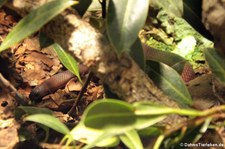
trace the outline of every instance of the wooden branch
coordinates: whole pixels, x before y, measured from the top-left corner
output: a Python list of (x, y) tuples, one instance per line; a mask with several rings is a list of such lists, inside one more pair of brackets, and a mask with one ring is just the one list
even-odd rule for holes
[(214, 1), (203, 0), (202, 3), (202, 21), (205, 26), (213, 36), (216, 49), (219, 52), (225, 56), (225, 42), (224, 44), (225, 38), (225, 20), (224, 22), (225, 16), (225, 2), (222, 0), (212, 0)]
[(23, 95), (20, 94), (17, 90), (8, 80), (4, 78), (4, 77), (0, 72), (0, 87), (5, 90), (16, 100), (17, 104), (26, 105), (27, 105), (27, 102), (23, 96)]
[[(178, 107), (177, 103), (172, 100), (168, 97), (162, 93), (162, 91), (158, 89), (145, 73), (138, 66), (132, 59), (128, 54), (124, 54), (120, 57), (118, 57), (110, 45), (107, 39), (98, 31), (89, 24), (81, 19), (75, 10), (67, 9), (62, 13), (55, 18), (44, 27), (43, 27), (42, 31), (46, 33), (49, 37), (53, 39), (57, 42), (66, 50), (72, 53), (75, 58), (83, 64), (90, 68), (102, 81), (108, 85), (113, 92), (126, 101), (131, 103), (137, 101), (141, 101), (146, 100), (155, 102), (172, 107)], [(17, 11), (20, 15), (24, 15), (33, 9), (38, 7), (50, 0), (12, 0), (5, 5)]]

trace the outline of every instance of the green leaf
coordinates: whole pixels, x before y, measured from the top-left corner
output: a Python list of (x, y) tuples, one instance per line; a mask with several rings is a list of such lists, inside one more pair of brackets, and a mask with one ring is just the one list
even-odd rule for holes
[[(119, 138), (116, 136), (111, 136), (111, 135), (107, 137), (106, 134), (107, 133), (103, 130), (98, 130), (86, 127), (83, 123), (83, 121), (81, 121), (76, 127), (71, 130), (71, 136), (76, 140), (90, 145), (94, 142), (95, 142), (95, 146), (102, 147), (111, 147), (115, 146), (119, 144)], [(98, 141), (96, 143), (96, 140), (100, 140)], [(104, 136), (104, 137), (101, 136), (105, 135)]]
[(22, 40), (33, 33), (37, 31), (44, 25), (49, 21), (52, 19), (65, 9), (70, 6), (76, 3), (78, 3), (77, 2), (70, 0), (54, 0), (34, 10), (33, 10), (18, 23), (8, 35), (1, 45), (0, 48), (0, 52), (8, 48), (14, 44)]
[(151, 126), (161, 121), (167, 117), (167, 115), (162, 115), (164, 114), (160, 115), (150, 115), (152, 114), (146, 115), (137, 115), (135, 111), (136, 118), (136, 122), (133, 127), (134, 128), (138, 130), (143, 129), (147, 127)]
[(145, 50), (145, 56), (146, 60), (150, 60), (164, 63), (165, 64), (166, 64), (174, 69), (180, 74), (182, 74), (183, 69), (187, 60), (179, 55), (178, 55), (174, 53), (169, 52), (156, 49), (148, 46), (149, 45), (143, 44), (142, 45)]
[(135, 110), (133, 106), (123, 101), (116, 100), (110, 99), (104, 99), (106, 100), (101, 100), (91, 104), (85, 111), (81, 120), (78, 126), (71, 131), (72, 135), (75, 139), (88, 144), (85, 148), (90, 148), (97, 144), (97, 146), (110, 146), (114, 145), (118, 143), (118, 138), (117, 136), (125, 133), (132, 130), (138, 129), (142, 129), (150, 126), (162, 120), (167, 116), (163, 115), (136, 115)]
[(167, 113), (171, 114), (172, 109), (169, 107), (168, 107), (161, 105), (145, 102), (137, 102), (133, 105), (135, 108), (135, 114), (138, 115), (158, 115), (169, 114)]
[(54, 49), (57, 54), (57, 55), (64, 66), (69, 70), (75, 75), (76, 75), (80, 82), (82, 82), (82, 81), (79, 74), (79, 68), (76, 60), (67, 52), (63, 49), (62, 48), (61, 46), (56, 43), (53, 46)]
[(151, 126), (146, 128), (145, 128), (138, 131), (138, 133), (141, 137), (145, 137), (158, 136), (162, 133), (162, 130), (159, 130), (161, 129), (153, 126)]
[(92, 149), (95, 145), (96, 147), (96, 143), (97, 144), (103, 140), (106, 140), (104, 139), (114, 136), (110, 133), (106, 132), (107, 133), (104, 133), (100, 136), (94, 140), (90, 143), (83, 147), (82, 149)]
[(143, 146), (140, 138), (137, 132), (138, 131), (133, 130), (129, 130), (131, 131), (125, 132), (125, 134), (120, 136), (121, 141), (130, 149), (143, 149)]
[(197, 110), (193, 109), (185, 109), (173, 108), (160, 105), (154, 103), (144, 102), (136, 102), (133, 106), (135, 109), (135, 115), (140, 116), (145, 116), (143, 115), (150, 116), (156, 116), (163, 115), (165, 116), (171, 114), (177, 114), (187, 116), (203, 116), (207, 114), (208, 113), (201, 112)]
[(150, 77), (163, 92), (167, 95), (171, 97), (178, 103), (183, 107), (187, 107), (192, 103), (192, 99), (183, 81), (177, 72), (173, 69), (167, 65), (164, 65), (166, 64), (150, 61), (147, 62), (148, 70), (149, 68), (148, 74)]
[(142, 47), (141, 42), (139, 38), (137, 38), (137, 39), (131, 47), (130, 54), (131, 56), (140, 67), (141, 68), (143, 69), (141, 70), (145, 70), (145, 62), (144, 53)]
[(25, 118), (26, 121), (30, 121), (38, 123), (46, 126), (53, 129), (54, 130), (63, 134), (65, 134), (65, 135), (70, 133), (69, 129), (61, 122), (58, 119), (51, 115), (45, 114), (33, 114), (35, 115), (31, 115)]
[(129, 129), (135, 124), (136, 118), (134, 114), (132, 106), (130, 104), (116, 100), (112, 100), (106, 99), (108, 100), (102, 100), (94, 103), (89, 106), (86, 110), (83, 116), (85, 126), (88, 127), (96, 129), (103, 129), (106, 131), (116, 133), (121, 133)]
[(94, 129), (100, 130), (104, 130), (104, 132), (107, 132), (115, 134), (121, 134), (132, 129), (140, 129), (148, 127), (164, 119), (166, 117), (163, 115), (137, 115), (135, 110), (133, 106), (123, 101), (108, 99), (104, 99), (106, 100), (101, 100), (94, 103), (89, 106), (85, 111), (83, 115), (83, 119), (85, 126)]
[(41, 108), (29, 106), (19, 106), (18, 108), (23, 110), (25, 112), (30, 115), (33, 114), (52, 114), (52, 111), (46, 108)]
[(216, 49), (212, 48), (207, 48), (204, 52), (206, 60), (207, 61), (210, 68), (211, 68), (212, 72), (219, 80), (220, 81), (225, 85), (225, 57), (217, 53)]
[(174, 16), (182, 17), (183, 13), (183, 1), (181, 0), (151, 0), (150, 2), (150, 6), (155, 7), (163, 8), (165, 10), (170, 13), (176, 15)]
[(138, 36), (138, 34), (140, 30), (143, 26), (146, 20), (149, 4), (149, 0), (144, 0), (140, 1), (134, 0), (110, 0), (109, 2), (109, 6), (107, 16), (107, 27), (106, 25), (108, 35), (111, 42), (117, 53), (121, 53), (129, 50), (132, 44), (134, 43)]

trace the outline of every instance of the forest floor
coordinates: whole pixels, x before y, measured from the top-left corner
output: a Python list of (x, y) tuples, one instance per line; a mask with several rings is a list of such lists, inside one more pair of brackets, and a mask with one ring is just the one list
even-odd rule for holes
[[(40, 33), (36, 33), (23, 41), (15, 45), (9, 49), (1, 53), (0, 58), (0, 72), (3, 76), (0, 80), (0, 105), (0, 149), (5, 149), (16, 148), (20, 149), (31, 148), (60, 148), (59, 142), (60, 142), (63, 136), (55, 131), (50, 131), (49, 137), (46, 138), (45, 130), (33, 123), (25, 122), (23, 120), (20, 107), (25, 103), (36, 107), (52, 109), (54, 115), (71, 128), (75, 126), (80, 119), (83, 112), (88, 105), (94, 101), (104, 97), (104, 93), (103, 86), (100, 80), (94, 76), (93, 76), (88, 84), (87, 88), (83, 88), (83, 84), (76, 79), (71, 79), (66, 85), (55, 92), (44, 97), (40, 102), (36, 102), (29, 99), (29, 95), (33, 88), (58, 73), (65, 71), (66, 69), (60, 62), (55, 52), (51, 47), (41, 48), (38, 37)], [(2, 42), (15, 25), (16, 25), (20, 18), (19, 16), (7, 9), (0, 9), (0, 42)], [(202, 85), (198, 83), (200, 79), (196, 82), (193, 82), (189, 89), (192, 93), (192, 96), (201, 97), (202, 99), (203, 94), (208, 98), (215, 98), (211, 91), (210, 77), (206, 76), (206, 77), (201, 78)], [(221, 128), (216, 131), (209, 132), (205, 135), (206, 139), (213, 139), (219, 142), (225, 142), (225, 129)], [(200, 100), (197, 109), (205, 109), (217, 104), (213, 101), (206, 104)], [(85, 83), (89, 73), (81, 74), (81, 80)], [(73, 113), (68, 113), (75, 103), (74, 109), (72, 109)], [(23, 97), (17, 97), (15, 93), (19, 93)], [(201, 91), (198, 86), (203, 86)], [(13, 86), (15, 90), (12, 92)], [(40, 143), (41, 142), (49, 142), (47, 143)], [(195, 88), (197, 85), (199, 89)]]
[[(66, 85), (55, 92), (44, 97), (39, 103), (35, 103), (29, 99), (29, 94), (33, 88), (52, 76), (66, 70), (60, 62), (55, 52), (52, 47), (41, 48), (39, 43), (38, 32), (29, 38), (27, 38), (23, 41), (15, 45), (9, 49), (1, 53), (0, 60), (0, 72), (9, 84), (5, 83), (1, 83), (5, 81), (1, 79), (0, 98), (0, 104), (1, 102), (0, 111), (0, 148), (12, 148), (16, 143), (18, 148), (40, 148), (34, 146), (37, 142), (34, 141), (35, 139), (44, 140), (45, 138), (44, 130), (42, 130), (36, 125), (32, 123), (25, 123), (20, 120), (14, 118), (19, 112), (18, 107), (21, 103), (12, 91), (10, 87), (15, 87), (17, 93), (23, 95), (22, 100), (36, 107), (47, 108), (53, 110), (55, 116), (65, 123), (76, 124), (86, 107), (92, 102), (103, 97), (103, 88), (99, 79), (94, 76), (88, 84), (87, 88), (82, 88), (83, 84), (76, 79), (71, 79)], [(13, 27), (17, 24), (19, 17), (14, 13), (6, 9), (0, 9), (0, 41), (1, 43)], [(53, 133), (47, 140), (54, 144), (58, 144), (62, 136), (59, 134), (55, 135), (55, 132), (51, 132)], [(71, 109), (73, 104), (77, 104), (70, 117), (67, 113)], [(88, 73), (81, 75), (83, 83), (87, 79)], [(17, 144), (22, 137), (30, 142), (25, 140), (25, 144)], [(82, 89), (85, 92), (77, 99)]]

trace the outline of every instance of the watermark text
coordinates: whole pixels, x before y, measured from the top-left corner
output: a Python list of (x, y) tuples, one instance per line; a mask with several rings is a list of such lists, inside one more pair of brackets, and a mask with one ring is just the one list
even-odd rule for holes
[(225, 145), (221, 143), (216, 144), (218, 143), (183, 143), (185, 142), (178, 144), (182, 147), (225, 147)]

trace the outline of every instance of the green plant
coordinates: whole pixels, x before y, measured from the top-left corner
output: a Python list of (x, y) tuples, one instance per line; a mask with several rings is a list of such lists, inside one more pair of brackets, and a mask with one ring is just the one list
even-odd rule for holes
[[(36, 114), (41, 112), (40, 111), (33, 115), (27, 116), (24, 120), (36, 122), (42, 124), (68, 136), (78, 141), (88, 144), (82, 148), (84, 149), (91, 148), (95, 146), (106, 147), (112, 147), (118, 145), (120, 140), (130, 148), (132, 149), (143, 148), (140, 138), (139, 131), (142, 130), (147, 131), (156, 128), (157, 131), (152, 131), (152, 133), (148, 134), (148, 137), (152, 136), (159, 135), (159, 136), (154, 146), (154, 149), (159, 148), (163, 140), (170, 135), (181, 129), (183, 125), (174, 128), (165, 132), (161, 131), (163, 130), (161, 126), (156, 124), (158, 123), (170, 115), (175, 114), (191, 117), (188, 123), (190, 124), (185, 127), (198, 127), (202, 125), (204, 126), (206, 131), (209, 126), (209, 122), (207, 126), (202, 124), (206, 121), (211, 120), (217, 117), (221, 111), (225, 111), (225, 105), (202, 111), (191, 109), (184, 109), (172, 108), (146, 102), (138, 102), (133, 104), (129, 104), (123, 101), (112, 99), (102, 99), (90, 105), (85, 111), (81, 120), (78, 125), (69, 132), (69, 131), (65, 126), (52, 116), (48, 114)], [(182, 140), (185, 136), (181, 136), (178, 140)]]
[[(44, 112), (38, 112), (25, 118), (25, 120), (40, 123), (57, 131), (65, 135), (65, 138), (69, 138), (68, 145), (72, 139), (88, 144), (83, 148), (91, 148), (95, 146), (107, 147), (116, 146), (121, 141), (127, 146), (132, 149), (143, 148), (140, 137), (139, 132), (145, 130), (150, 130), (149, 136), (159, 136), (154, 146), (154, 149), (162, 147), (162, 141), (168, 139), (172, 133), (177, 133), (178, 138), (172, 138), (169, 142), (166, 147), (171, 146), (176, 146), (178, 142), (184, 139), (185, 133), (179, 132), (182, 126), (191, 127), (191, 124), (196, 124), (193, 126), (202, 128), (206, 131), (209, 126), (212, 119), (217, 118), (220, 111), (225, 111), (225, 107), (221, 106), (203, 111), (198, 111), (190, 108), (192, 101), (191, 97), (184, 83), (176, 71), (168, 65), (158, 62), (147, 62), (145, 61), (143, 52), (138, 34), (145, 23), (148, 12), (149, 0), (142, 1), (130, 0), (110, 0), (108, 4), (107, 10), (106, 28), (107, 36), (113, 48), (116, 52), (118, 57), (123, 57), (123, 55), (130, 55), (139, 65), (143, 70), (151, 72), (153, 79), (156, 83), (164, 92), (178, 103), (182, 108), (173, 108), (159, 105), (148, 102), (138, 102), (131, 104), (113, 99), (104, 99), (91, 104), (85, 111), (81, 120), (77, 126), (70, 131), (67, 127), (48, 114), (39, 114)], [(66, 1), (56, 0), (42, 6), (33, 11), (27, 16), (23, 18), (11, 32), (1, 45), (0, 50), (1, 52), (15, 43), (20, 41), (38, 30), (55, 16), (68, 7), (72, 6), (76, 2), (69, 0)], [(216, 53), (215, 49), (210, 48), (205, 51), (205, 56), (208, 63), (216, 77), (224, 84), (225, 80), (225, 67), (224, 58)], [(187, 116), (190, 124), (177, 126), (172, 130), (168, 130), (163, 134), (162, 129), (158, 124), (163, 120), (173, 114)], [(157, 7), (178, 16), (182, 16), (182, 1), (176, 4), (177, 0), (171, 1), (153, 1)], [(55, 43), (54, 46), (59, 57), (66, 67), (72, 71), (79, 77), (76, 61), (64, 52), (60, 46)], [(170, 6), (177, 8), (175, 12), (170, 12)], [(43, 120), (48, 118), (48, 122)], [(21, 108), (25, 111), (26, 108)], [(84, 7), (85, 11), (87, 6)]]

